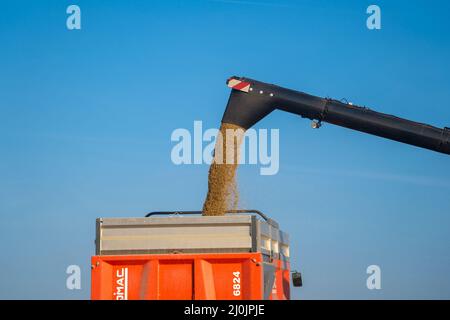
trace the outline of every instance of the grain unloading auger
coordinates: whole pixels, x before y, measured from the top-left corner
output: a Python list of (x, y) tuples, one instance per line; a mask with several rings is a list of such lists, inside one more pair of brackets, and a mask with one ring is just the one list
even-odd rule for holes
[(299, 115), (312, 121), (313, 128), (319, 128), (322, 122), (325, 122), (378, 136), (450, 155), (450, 128), (438, 128), (425, 124), (411, 121), (394, 116), (377, 112), (370, 109), (331, 99), (317, 97), (301, 92), (288, 89), (247, 78), (239, 77), (231, 77), (226, 84), (233, 89), (221, 122), (233, 124), (248, 129), (276, 109)]
[[(201, 211), (155, 212), (140, 218), (98, 218), (96, 226), (96, 255), (92, 257), (91, 298), (97, 299), (290, 299), (290, 261), (289, 236), (279, 228), (278, 223), (256, 210), (236, 210), (224, 216), (201, 216)], [(414, 122), (331, 99), (325, 99), (246, 78), (231, 77), (227, 83), (232, 90), (222, 121), (248, 129), (271, 112), (277, 109), (300, 115), (313, 121), (313, 127), (318, 128), (322, 121), (450, 155), (450, 128), (441, 129), (425, 124)], [(301, 275), (294, 271), (292, 278), (294, 286), (301, 285)]]

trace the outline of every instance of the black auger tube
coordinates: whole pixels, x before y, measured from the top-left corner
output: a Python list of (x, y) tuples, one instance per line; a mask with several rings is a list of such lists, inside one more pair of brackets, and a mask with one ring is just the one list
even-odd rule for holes
[(450, 154), (450, 128), (441, 129), (425, 124), (411, 121), (394, 116), (377, 112), (367, 108), (340, 102), (336, 100), (317, 97), (304, 93), (261, 82), (247, 78), (231, 77), (228, 82), (233, 79), (250, 83), (250, 90), (246, 92), (234, 89), (232, 91), (223, 117), (222, 122), (238, 125), (246, 129), (252, 126), (274, 110), (280, 110), (296, 114), (302, 117), (321, 122), (325, 122), (363, 132), (412, 145), (443, 153)]

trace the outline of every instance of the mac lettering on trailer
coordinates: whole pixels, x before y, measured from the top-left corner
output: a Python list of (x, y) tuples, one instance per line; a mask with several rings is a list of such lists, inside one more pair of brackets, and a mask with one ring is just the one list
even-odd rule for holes
[(119, 268), (121, 269), (117, 269), (116, 274), (115, 286), (114, 299), (117, 300), (128, 300), (128, 268)]

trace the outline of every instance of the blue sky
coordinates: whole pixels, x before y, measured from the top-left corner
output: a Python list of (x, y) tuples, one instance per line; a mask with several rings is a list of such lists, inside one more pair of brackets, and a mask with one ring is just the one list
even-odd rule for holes
[[(0, 1), (0, 243), (1, 257), (0, 298), (51, 298), (72, 299), (89, 298), (89, 259), (94, 253), (95, 217), (140, 216), (152, 210), (194, 210), (202, 207), (207, 187), (207, 165), (176, 166), (170, 161), (171, 133), (175, 128), (192, 128), (194, 120), (202, 120), (205, 128), (218, 127), (229, 93), (224, 81), (231, 75), (241, 75), (322, 96), (346, 99), (373, 109), (441, 127), (450, 125), (450, 33), (448, 1), (226, 1)], [(258, 208), (278, 221), (291, 237), (292, 267), (303, 272), (305, 287), (293, 290), (294, 299), (450, 298), (450, 157), (330, 125), (311, 131), (309, 122), (291, 114), (275, 112), (258, 124), (258, 128), (280, 128), (280, 172), (274, 176), (260, 176), (258, 167), (244, 166), (238, 170), (242, 207)], [(82, 267), (82, 290), (67, 291), (65, 268), (73, 263)], [(375, 3), (382, 9), (382, 29), (374, 32), (366, 29), (366, 6)], [(66, 7), (72, 3), (81, 6), (82, 30), (69, 31), (66, 27)], [(375, 263), (382, 269), (382, 289), (371, 291), (366, 288), (366, 268)]]

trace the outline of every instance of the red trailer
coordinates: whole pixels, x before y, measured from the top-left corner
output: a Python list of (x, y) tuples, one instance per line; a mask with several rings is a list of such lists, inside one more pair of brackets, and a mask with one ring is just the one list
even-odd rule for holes
[(92, 257), (91, 298), (96, 300), (101, 299), (123, 300), (140, 299), (215, 300), (290, 299), (290, 271), (288, 235), (279, 230), (277, 223), (270, 219), (260, 219), (255, 215), (233, 215), (215, 217), (172, 215), (161, 217), (101, 219), (97, 220), (96, 256)]

